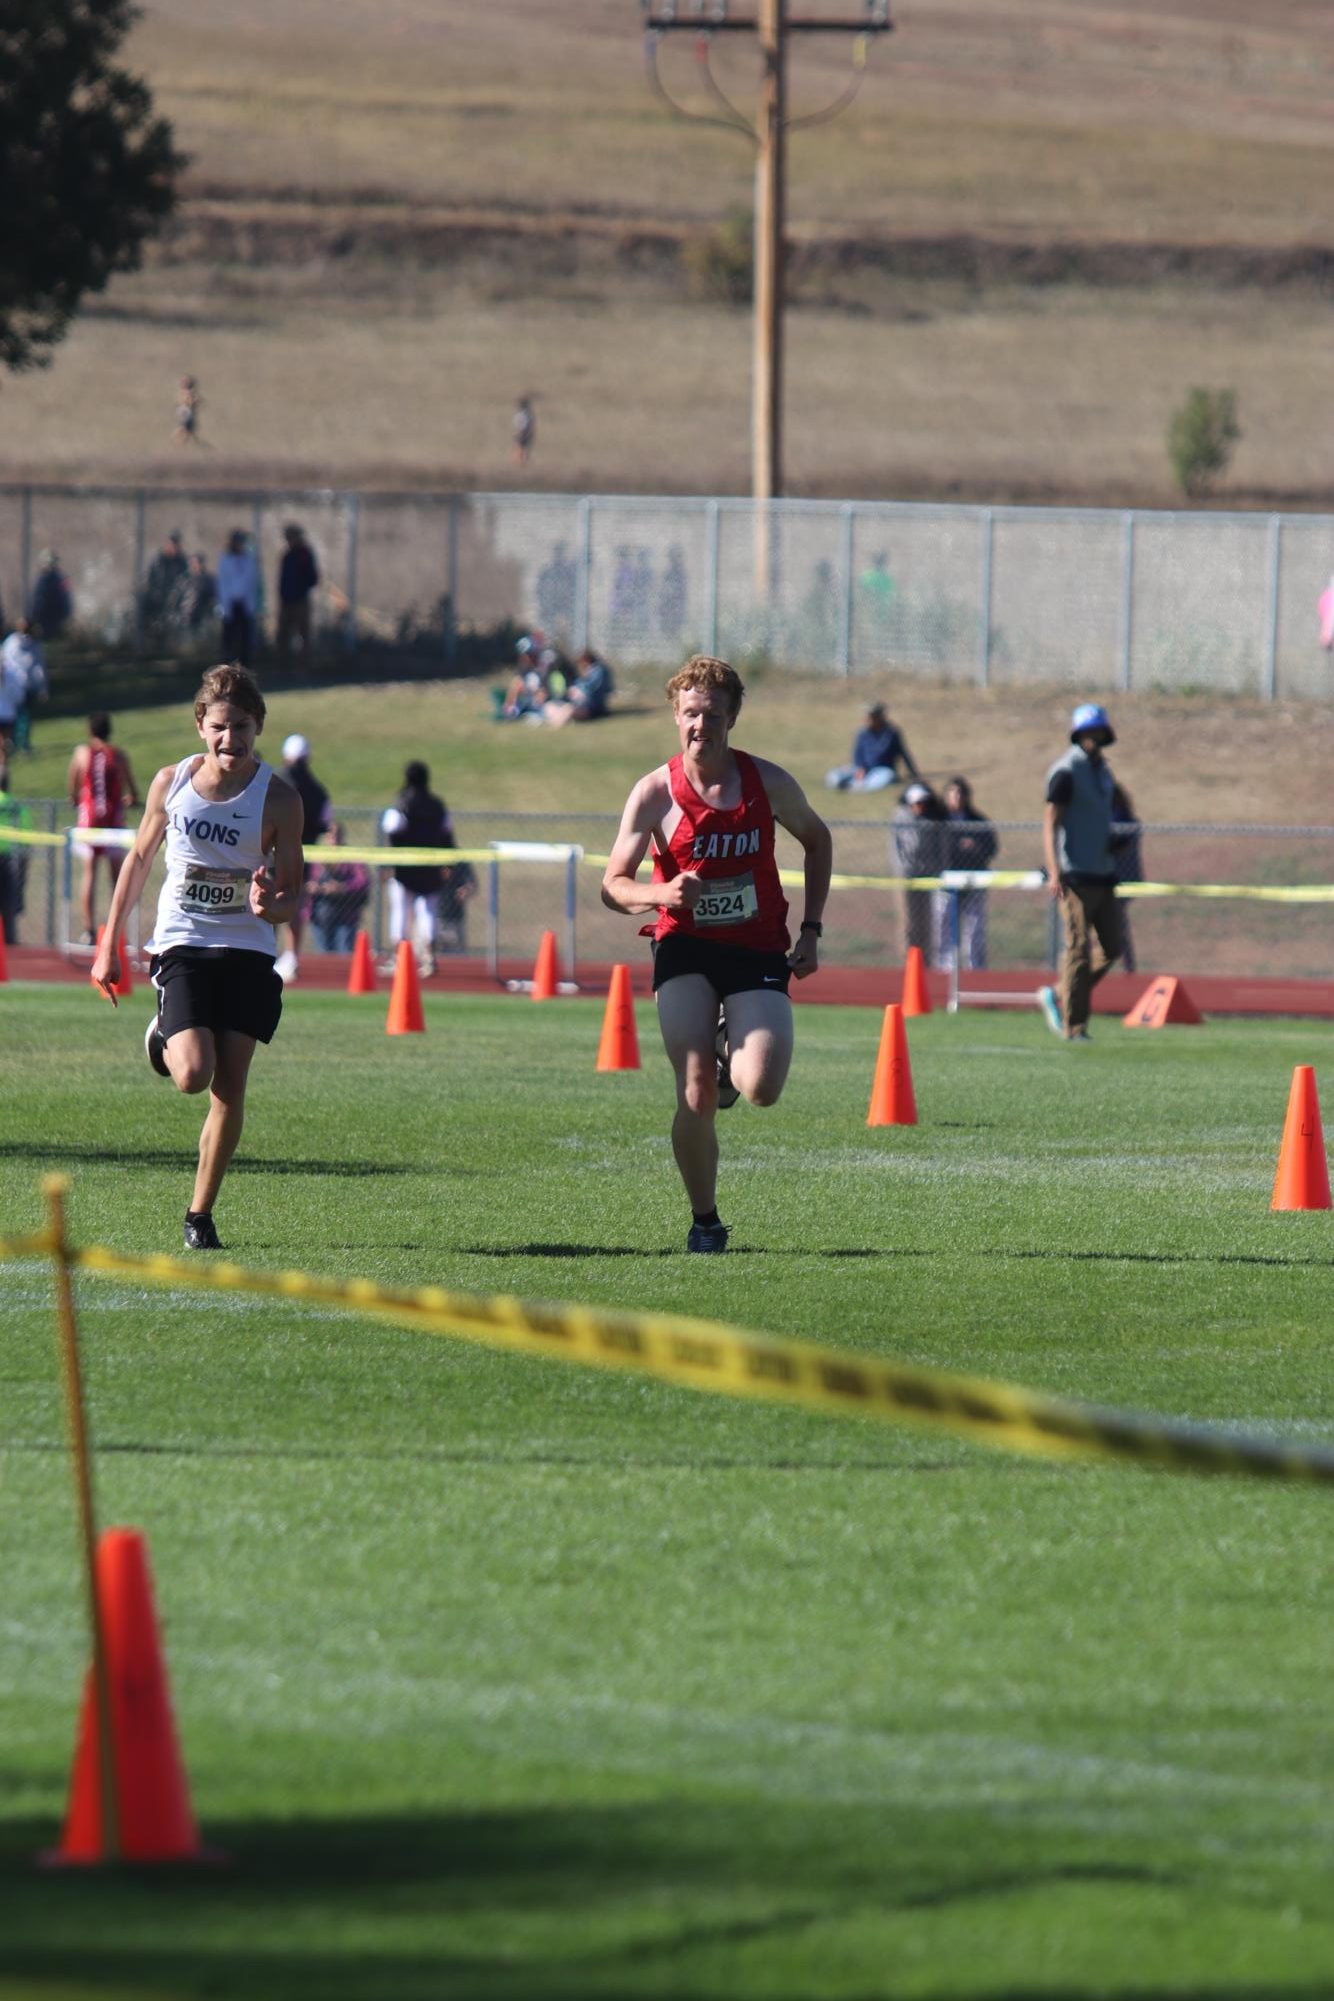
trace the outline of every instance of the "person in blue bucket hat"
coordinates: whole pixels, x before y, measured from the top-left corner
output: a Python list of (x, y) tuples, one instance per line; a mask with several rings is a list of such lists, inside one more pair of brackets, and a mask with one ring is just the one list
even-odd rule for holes
[(1037, 998), (1050, 1028), (1069, 1043), (1087, 1044), (1092, 989), (1109, 971), (1121, 948), (1121, 922), (1116, 897), (1115, 845), (1112, 836), (1114, 778), (1103, 752), (1117, 738), (1106, 711), (1099, 703), (1082, 703), (1072, 712), (1069, 749), (1047, 772), (1043, 830), (1044, 853), (1049, 890), (1060, 906), (1066, 936), (1058, 991), (1049, 985), (1039, 989)]

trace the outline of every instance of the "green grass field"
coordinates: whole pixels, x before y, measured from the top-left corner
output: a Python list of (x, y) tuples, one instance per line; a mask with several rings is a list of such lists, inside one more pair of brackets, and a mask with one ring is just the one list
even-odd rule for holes
[[(1328, 1495), (1312, 1490), (1033, 1463), (890, 1428), (740, 1403), (481, 1349), (303, 1306), (81, 1278), (78, 1287), (102, 1517), (148, 1533), (195, 1810), (232, 1867), (186, 1875), (36, 1874), (30, 1857), (58, 1831), (86, 1653), (47, 1272), (9, 1266), (0, 1437), (7, 1556), (0, 1642), (0, 1995), (415, 2001), (454, 1996), (1305, 1996), (1334, 1993)], [(1034, 1016), (935, 1016), (910, 1028), (920, 1126), (868, 1132), (864, 1120), (880, 1022), (873, 1011), (802, 1009), (795, 1074), (780, 1107), (724, 1116), (721, 1208), (735, 1235), (725, 1260), (685, 1259), (683, 1210), (666, 1140), (670, 1092), (650, 1010), (641, 1008), (642, 1073), (596, 1077), (597, 1006), (431, 998), (425, 1037), (385, 1040), (383, 1003), (296, 992), (274, 1048), (257, 1056), (249, 1129), (217, 1214), (230, 1253), (251, 1265), (691, 1313), (1101, 1400), (1317, 1439), (1334, 1429), (1329, 1344), (1331, 1218), (1267, 1208), (1292, 1065), (1321, 1059), (1326, 1030), (1299, 1022), (1134, 1035), (1103, 1023), (1087, 1052), (1058, 1048)], [(69, 1171), (71, 1235), (136, 1252), (177, 1249), (200, 1113), (146, 1071), (141, 1001), (113, 1015), (82, 992), (13, 985), (0, 991), (0, 1232), (36, 1227), (42, 1172)]]

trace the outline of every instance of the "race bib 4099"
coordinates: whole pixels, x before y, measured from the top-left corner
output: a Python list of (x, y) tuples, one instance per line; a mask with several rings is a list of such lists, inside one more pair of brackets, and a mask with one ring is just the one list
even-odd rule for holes
[(179, 901), (183, 910), (217, 915), (246, 913), (248, 906), (249, 872), (207, 868), (203, 865), (191, 864), (186, 866), (179, 890)]

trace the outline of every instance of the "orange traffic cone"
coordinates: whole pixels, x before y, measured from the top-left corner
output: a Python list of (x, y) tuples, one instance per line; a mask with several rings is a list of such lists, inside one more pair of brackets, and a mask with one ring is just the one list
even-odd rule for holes
[(904, 970), (902, 998), (902, 1012), (905, 1017), (923, 1016), (932, 1012), (932, 1005), (928, 991), (921, 949), (917, 946), (910, 946), (907, 952)]
[(402, 939), (398, 945), (385, 1032), (390, 1035), (426, 1031), (417, 971), (412, 944), (408, 939)]
[(1157, 1028), (1169, 1025), (1203, 1025), (1204, 1018), (1180, 979), (1175, 976), (1163, 976), (1153, 982), (1123, 1019), (1123, 1026)]
[(91, 1671), (85, 1689), (66, 1816), (59, 1847), (42, 1860), (62, 1865), (108, 1861), (171, 1862), (212, 1859), (200, 1844), (174, 1724), (167, 1674), (157, 1626), (145, 1539), (137, 1529), (113, 1528), (101, 1535), (96, 1554), (96, 1586), (106, 1659), (112, 1751), (119, 1819), (114, 1851), (108, 1853), (103, 1826), (97, 1700)]
[(548, 929), (542, 935), (533, 971), (531, 997), (534, 1001), (550, 999), (557, 996), (557, 967), (555, 934)]
[(915, 1125), (918, 1121), (904, 1022), (904, 1010), (898, 1003), (886, 1006), (867, 1122), (868, 1127), (887, 1125)]
[[(112, 989), (119, 998), (130, 998), (133, 993), (133, 982), (128, 952), (122, 939), (120, 953), (121, 977)], [(98, 947), (102, 944), (105, 934), (105, 925), (98, 927), (97, 939)]]
[(1313, 1067), (1299, 1064), (1294, 1070), (1270, 1209), (1280, 1211), (1331, 1209), (1331, 1192)]
[(369, 936), (363, 928), (356, 932), (346, 992), (355, 995), (369, 994), (377, 990)]
[(596, 1066), (598, 1072), (637, 1070), (641, 1067), (628, 966), (618, 963), (613, 968), (606, 1005)]

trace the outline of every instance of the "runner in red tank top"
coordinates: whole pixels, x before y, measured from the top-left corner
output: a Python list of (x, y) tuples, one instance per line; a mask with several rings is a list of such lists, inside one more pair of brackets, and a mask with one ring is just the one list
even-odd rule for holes
[[(745, 692), (739, 676), (723, 661), (696, 655), (667, 685), (681, 747), (680, 754), (640, 779), (630, 794), (603, 881), (603, 901), (626, 915), (654, 911), (654, 984), (663, 1039), (676, 1076), (677, 1107), (672, 1130), (673, 1151), (693, 1210), (687, 1250), (723, 1252), (729, 1235), (716, 1210), (717, 1148), (714, 1113), (742, 1096), (757, 1107), (774, 1104), (783, 1089), (792, 1055), (792, 1014), (787, 992), (789, 977), (804, 978), (818, 970), (818, 942), (832, 867), (832, 837), (789, 772), (731, 747), (729, 739)], [(804, 911), (792, 952), (775, 851), (775, 823), (793, 835), (804, 851)], [(652, 844), (654, 877), (645, 885), (636, 878)]]
[[(93, 830), (122, 829), (125, 808), (139, 805), (129, 761), (123, 751), (111, 745), (112, 723), (107, 712), (95, 712), (89, 719), (89, 741), (77, 747), (70, 764), (67, 781), (69, 797), (76, 810), (77, 827)], [(81, 905), (83, 927), (82, 944), (95, 944), (94, 913), (95, 875), (99, 854), (106, 862), (113, 892), (126, 851), (120, 845), (89, 839), (75, 843), (84, 860)]]

